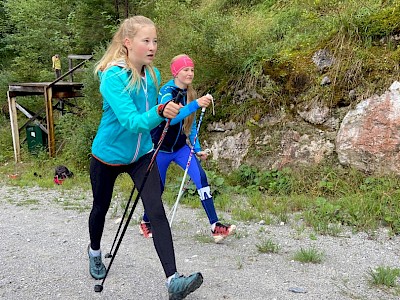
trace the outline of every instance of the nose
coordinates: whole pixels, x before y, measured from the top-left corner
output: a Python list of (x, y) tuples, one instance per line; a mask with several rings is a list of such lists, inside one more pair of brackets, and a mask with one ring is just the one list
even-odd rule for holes
[(152, 50), (153, 51), (157, 49), (157, 43), (153, 42), (149, 43), (149, 50)]

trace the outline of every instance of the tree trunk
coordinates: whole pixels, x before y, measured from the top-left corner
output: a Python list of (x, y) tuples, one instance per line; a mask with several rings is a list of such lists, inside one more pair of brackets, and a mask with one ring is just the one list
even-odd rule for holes
[(125, 0), (125, 17), (128, 18), (129, 16), (129, 1), (127, 0)]
[(119, 0), (114, 0), (114, 3), (116, 15), (116, 20), (119, 20), (120, 16), (119, 15)]

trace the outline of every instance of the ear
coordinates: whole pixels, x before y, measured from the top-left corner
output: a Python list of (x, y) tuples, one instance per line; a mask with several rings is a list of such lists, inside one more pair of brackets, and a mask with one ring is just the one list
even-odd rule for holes
[(124, 38), (124, 46), (129, 49), (131, 48), (131, 40), (128, 38)]

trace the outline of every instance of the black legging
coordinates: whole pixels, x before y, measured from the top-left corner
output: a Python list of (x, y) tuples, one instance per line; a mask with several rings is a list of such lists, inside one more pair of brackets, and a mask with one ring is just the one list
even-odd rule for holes
[[(114, 185), (119, 174), (128, 172), (138, 190), (140, 188), (152, 156), (151, 153), (143, 156), (137, 162), (127, 165), (115, 166), (107, 165), (92, 157), (90, 165), (90, 177), (92, 186), (93, 198), (93, 204), (89, 219), (89, 231), (92, 250), (99, 250), (105, 222), (105, 218), (111, 202)], [(172, 237), (170, 228), (161, 199), (161, 182), (156, 162), (148, 177), (140, 196), (142, 200), (145, 210), (152, 224), (153, 242), (167, 278), (176, 272), (176, 265)]]

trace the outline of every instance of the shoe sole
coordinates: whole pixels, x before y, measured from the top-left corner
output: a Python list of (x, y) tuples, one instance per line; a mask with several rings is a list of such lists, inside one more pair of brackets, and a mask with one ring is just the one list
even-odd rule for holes
[(196, 273), (196, 274), (192, 276), (196, 276), (196, 277), (188, 286), (186, 290), (181, 293), (177, 294), (170, 294), (169, 296), (169, 300), (180, 300), (184, 299), (188, 295), (196, 290), (202, 285), (203, 281), (203, 277), (201, 273)]
[(220, 243), (226, 238), (231, 235), (235, 233), (236, 229), (236, 226), (234, 225), (229, 225), (231, 226), (231, 230), (227, 235), (223, 235), (213, 236), (215, 243)]

